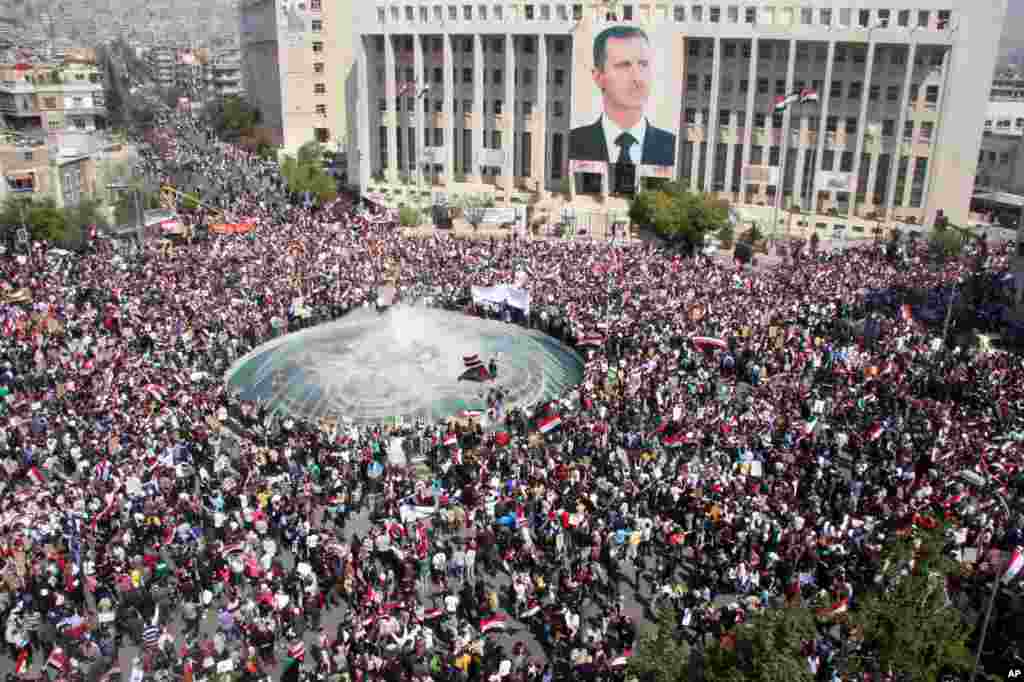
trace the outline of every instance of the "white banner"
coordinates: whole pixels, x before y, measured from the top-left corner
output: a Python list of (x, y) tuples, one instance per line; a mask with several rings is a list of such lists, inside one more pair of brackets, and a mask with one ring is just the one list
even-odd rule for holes
[(819, 189), (823, 191), (854, 192), (856, 188), (855, 176), (851, 173), (831, 171), (820, 171), (818, 178)]
[(521, 310), (528, 315), (530, 310), (530, 293), (526, 290), (517, 288), (510, 285), (499, 285), (490, 287), (472, 287), (472, 297), (475, 304), (486, 302), (500, 305), (504, 303)]
[(606, 162), (587, 160), (571, 160), (569, 163), (571, 173), (582, 173), (607, 174), (607, 169), (608, 165)]
[(779, 185), (779, 167), (775, 166), (749, 165), (743, 166), (742, 173), (742, 179), (744, 184), (749, 184), (762, 183), (770, 185)]
[(655, 165), (643, 164), (639, 166), (639, 175), (642, 177), (648, 177), (663, 178), (671, 180), (674, 174), (675, 166), (661, 166)]
[(506, 155), (504, 149), (494, 149), (484, 148), (479, 151), (476, 158), (478, 166), (495, 167), (502, 167), (505, 165)]
[(426, 163), (439, 165), (443, 165), (447, 162), (446, 147), (423, 147), (422, 152), (421, 163)]
[(525, 207), (500, 207), (498, 208), (490, 208), (484, 209), (484, 214), (481, 224), (500, 225), (510, 224), (515, 227), (522, 228), (525, 221)]

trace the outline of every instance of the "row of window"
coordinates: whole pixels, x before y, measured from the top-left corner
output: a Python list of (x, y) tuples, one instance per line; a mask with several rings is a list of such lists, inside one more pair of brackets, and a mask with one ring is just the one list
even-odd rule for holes
[[(832, 8), (790, 7), (755, 7), (736, 4), (728, 5), (677, 4), (672, 9), (672, 17), (675, 22), (711, 23), (796, 25), (833, 27), (886, 28), (892, 26), (904, 28), (931, 28), (933, 16), (936, 30), (944, 30), (949, 27), (952, 16), (952, 10), (905, 10), (840, 8), (837, 13)], [(378, 7), (378, 23), (422, 22), (505, 21), (505, 8), (501, 5), (464, 5), (404, 6)], [(526, 4), (522, 6), (522, 19), (528, 21), (580, 21), (583, 17), (583, 4), (577, 3), (572, 5)], [(638, 17), (633, 4), (623, 4), (603, 12), (606, 21), (637, 21)], [(518, 18), (514, 8), (509, 18)]]
[[(504, 81), (504, 70), (500, 68), (484, 69), (482, 74), (484, 84), (501, 85)], [(443, 84), (443, 70), (440, 66), (430, 69), (424, 67), (423, 76), (423, 83)], [(516, 85), (532, 85), (534, 81), (534, 69), (526, 68), (521, 70), (516, 69), (514, 81)], [(414, 69), (410, 67), (400, 68), (395, 69), (395, 81), (399, 83), (412, 83), (414, 79)], [(566, 85), (566, 71), (562, 69), (553, 69), (547, 82), (559, 87)], [(461, 69), (461, 79), (463, 84), (474, 84), (474, 69), (466, 67)], [(378, 84), (384, 85), (385, 73), (384, 68), (378, 68), (377, 73)], [(453, 81), (458, 82), (460, 72), (456, 69), (453, 74)]]
[[(979, 154), (979, 164), (985, 164), (987, 159), (989, 164), (997, 164), (997, 153), (994, 151), (981, 150)], [(998, 155), (998, 161), (999, 165), (1008, 165), (1011, 161), (1011, 154), (1008, 152), (1000, 152)]]
[[(483, 41), (482, 48), (485, 52), (489, 49), (496, 54), (503, 54), (505, 50), (505, 38), (501, 36), (481, 36)], [(474, 51), (474, 37), (453, 36), (452, 49), (454, 53), (460, 51), (471, 55)], [(444, 48), (444, 39), (440, 36), (424, 37), (424, 49), (436, 55), (442, 55)], [(395, 48), (399, 51), (411, 56), (415, 43), (414, 37), (409, 35), (397, 37)], [(517, 36), (516, 41), (524, 53), (531, 54), (536, 52), (537, 36)], [(563, 38), (557, 38), (552, 41), (552, 49), (556, 55), (566, 54), (567, 40)], [(375, 35), (374, 40), (375, 50), (379, 55), (385, 52), (386, 38), (382, 35)]]
[[(504, 99), (494, 99), (483, 101), (483, 114), (504, 115)], [(394, 110), (399, 112), (403, 111), (416, 112), (416, 97), (396, 97)], [(442, 113), (444, 104), (442, 99), (422, 99), (422, 108), (424, 113)], [(534, 102), (527, 100), (515, 102), (515, 112), (527, 116), (532, 115), (534, 108)], [(565, 107), (563, 101), (556, 100), (551, 103), (551, 115), (557, 119), (565, 115)], [(461, 102), (461, 113), (468, 114), (473, 113), (473, 100), (464, 98)], [(379, 98), (378, 107), (381, 112), (387, 111), (387, 99)], [(460, 101), (456, 99), (452, 104), (453, 113), (460, 113)]]
[[(1012, 121), (1009, 119), (999, 119), (995, 121), (995, 128), (998, 130), (1008, 130), (1012, 127), (1018, 130), (1024, 130), (1024, 118), (1017, 118)], [(986, 119), (984, 126), (987, 129), (993, 129), (993, 119)]]
[[(916, 126), (918, 130), (918, 140), (931, 140), (933, 135), (935, 124), (930, 121), (921, 121), (918, 127), (913, 120), (905, 120), (903, 135), (904, 139), (913, 139)], [(732, 110), (724, 109), (718, 112), (719, 126), (731, 127), (734, 121), (738, 127), (744, 127), (746, 120), (746, 110), (735, 110), (735, 118)], [(893, 137), (897, 123), (895, 119), (884, 119), (877, 131), (884, 137)], [(859, 117), (845, 117), (844, 122), (844, 130), (848, 135), (857, 134)], [(769, 121), (768, 114), (755, 112), (753, 116), (753, 127), (757, 129), (765, 129)], [(840, 124), (840, 116), (828, 116), (825, 123), (827, 132), (838, 132)], [(683, 114), (687, 124), (694, 125), (698, 123), (698, 109), (688, 107)], [(781, 129), (783, 125), (783, 114), (771, 114), (770, 121), (772, 129)], [(819, 118), (806, 116), (807, 130), (814, 131), (818, 130)], [(799, 129), (802, 117), (793, 116), (790, 123), (794, 130)], [(703, 108), (700, 112), (700, 121), (708, 121), (709, 111)], [(869, 125), (868, 132), (873, 129)]]
[[(842, 65), (850, 61), (855, 64), (866, 64), (867, 48), (836, 45), (833, 60), (833, 65)], [(876, 66), (890, 65), (905, 66), (908, 49), (878, 47), (875, 51), (874, 62)], [(785, 62), (789, 56), (789, 42), (772, 43), (768, 42), (760, 42), (758, 50), (758, 59), (764, 61), (776, 59)], [(750, 59), (752, 52), (751, 41), (722, 41), (723, 58), (727, 60), (736, 58), (740, 55), (746, 59)], [(693, 39), (688, 42), (688, 57), (714, 59), (714, 40)], [(941, 48), (930, 50), (920, 48), (915, 58), (915, 64), (919, 66), (928, 65), (935, 67), (942, 66), (945, 51)], [(796, 55), (797, 64), (807, 64), (811, 59), (811, 45), (806, 41), (802, 41), (797, 44)], [(813, 58), (815, 63), (826, 64), (828, 52), (827, 45), (817, 44)]]
[[(712, 76), (705, 74), (701, 84), (697, 74), (688, 74), (686, 81), (687, 93), (696, 92), (700, 83), (702, 92), (711, 93), (713, 84)], [(863, 81), (848, 82), (846, 97), (853, 100), (860, 100), (863, 94)], [(819, 80), (805, 81), (795, 79), (793, 91), (800, 92), (808, 85), (817, 92), (821, 93), (823, 81)], [(938, 85), (928, 85), (925, 89), (925, 103), (931, 105), (938, 104), (940, 89)], [(833, 80), (829, 94), (831, 99), (841, 99), (844, 92), (843, 81)], [(911, 83), (907, 104), (912, 106), (920, 99), (920, 83)], [(719, 94), (730, 94), (733, 90), (734, 82), (732, 78), (724, 77), (719, 82)], [(886, 100), (890, 102), (899, 102), (900, 86), (891, 85), (886, 87)], [(772, 94), (770, 79), (757, 79), (757, 93), (763, 95)], [(774, 83), (774, 95), (783, 96), (787, 95), (786, 80), (776, 79)], [(868, 94), (869, 101), (879, 101), (881, 97), (881, 85), (871, 85)], [(747, 93), (749, 89), (749, 79), (740, 79), (737, 84), (737, 91), (742, 94)]]

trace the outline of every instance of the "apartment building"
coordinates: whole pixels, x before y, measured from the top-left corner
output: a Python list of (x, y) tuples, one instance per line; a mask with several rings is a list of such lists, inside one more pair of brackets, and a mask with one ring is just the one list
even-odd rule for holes
[(74, 57), (70, 57), (60, 64), (26, 64), (0, 65), (0, 111), (5, 127), (18, 131), (45, 134), (67, 130), (87, 132), (105, 129), (107, 115), (104, 86), (96, 63)]
[(263, 124), (270, 136), (288, 153), (293, 153), (303, 144), (315, 139), (334, 151), (342, 152), (347, 148), (346, 91), (354, 87), (352, 26), (354, 14), (367, 11), (359, 3), (318, 0), (244, 0), (240, 7), (240, 38), (243, 82), (248, 97), (262, 112)]
[(996, 74), (993, 80), (990, 99), (994, 101), (1024, 101), (1024, 73), (1017, 69), (1007, 69)]
[[(490, 183), (508, 192), (523, 188), (542, 198), (550, 190), (607, 195), (635, 176), (634, 188), (672, 178), (740, 204), (792, 206), (819, 213), (893, 218), (929, 224), (938, 208), (956, 222), (967, 217), (1006, 0), (930, 5), (919, 0), (737, 2), (655, 0), (644, 2), (381, 0), (358, 7), (353, 19), (357, 86), (349, 90), (349, 176), (364, 190), (371, 182), (400, 183), (421, 177), (434, 184)], [(674, 149), (657, 163), (570, 158), (569, 130), (591, 124), (601, 116), (601, 99), (593, 77), (595, 38), (612, 25), (643, 29), (652, 48), (653, 82), (646, 115), (650, 124), (674, 136)], [(792, 103), (776, 109), (778, 97)]]
[(154, 46), (148, 50), (147, 59), (153, 74), (154, 81), (160, 88), (169, 88), (173, 86), (175, 82), (176, 64), (177, 52), (176, 48), (168, 46)]
[(227, 47), (215, 51), (211, 64), (211, 79), (213, 92), (218, 96), (242, 95), (245, 91), (242, 76), (242, 66), (241, 49), (237, 47)]

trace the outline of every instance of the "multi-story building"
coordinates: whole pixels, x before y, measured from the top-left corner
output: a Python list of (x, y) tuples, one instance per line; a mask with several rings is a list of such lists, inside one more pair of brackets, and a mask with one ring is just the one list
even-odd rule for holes
[[(815, 0), (800, 2), (673, 0), (651, 2), (464, 0), (379, 0), (373, 5), (359, 5), (353, 17), (356, 80), (348, 93), (348, 176), (364, 190), (370, 182), (401, 183), (424, 172), (428, 181), (447, 186), (493, 184), (508, 194), (522, 188), (542, 197), (550, 190), (608, 194), (637, 176), (644, 185), (675, 177), (694, 190), (714, 193), (739, 204), (793, 206), (821, 214), (889, 217), (928, 223), (940, 208), (954, 221), (966, 221), (1006, 0), (938, 5), (912, 0), (869, 0), (856, 3)], [(570, 129), (592, 124), (602, 115), (602, 98), (595, 84), (594, 38), (611, 26), (641, 27), (650, 42), (650, 94), (645, 105), (648, 123), (673, 135), (670, 153), (653, 164), (632, 157), (622, 165), (607, 157), (570, 159)], [(803, 92), (814, 97), (776, 109), (776, 98)]]
[(266, 133), (288, 152), (294, 153), (302, 144), (317, 139), (333, 151), (342, 152), (347, 147), (346, 92), (354, 86), (352, 28), (353, 14), (363, 11), (356, 2), (330, 2), (322, 0), (245, 0), (240, 7), (240, 35), (243, 70), (242, 77), (248, 98), (260, 109)]
[(147, 59), (153, 74), (154, 82), (161, 88), (169, 88), (173, 86), (175, 81), (175, 72), (177, 52), (175, 48), (168, 46), (154, 46), (149, 51), (147, 55)]
[(1024, 101), (1024, 73), (1017, 69), (1006, 69), (996, 74), (993, 80), (990, 99), (993, 101)]
[(95, 62), (73, 56), (59, 64), (20, 64), (0, 66), (0, 110), (6, 127), (28, 133), (35, 132), (41, 135), (68, 130), (87, 132), (104, 129), (107, 115), (104, 86)]
[(213, 92), (218, 96), (240, 95), (245, 92), (242, 80), (242, 64), (240, 47), (227, 47), (216, 51), (212, 59), (211, 70)]
[(976, 189), (1024, 194), (1024, 100), (1013, 101), (1001, 100), (989, 103), (979, 155), (975, 181)]

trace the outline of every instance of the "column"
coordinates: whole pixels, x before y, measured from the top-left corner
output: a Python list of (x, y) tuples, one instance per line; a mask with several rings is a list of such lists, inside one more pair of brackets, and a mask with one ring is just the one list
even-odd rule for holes
[(367, 45), (364, 36), (358, 36), (356, 48), (357, 72), (359, 92), (357, 100), (357, 119), (358, 125), (356, 151), (355, 155), (358, 166), (358, 180), (360, 193), (367, 191), (371, 176), (371, 160), (370, 111), (373, 104), (369, 89)]
[[(757, 84), (757, 67), (759, 56), (759, 38), (755, 36), (751, 40), (751, 56), (748, 71), (748, 88), (745, 109), (744, 133), (742, 142), (741, 173), (743, 168), (749, 164), (751, 151)], [(746, 184), (741, 176), (741, 190), (740, 203), (745, 202), (746, 194)]]
[(947, 97), (948, 82), (948, 73), (951, 67), (954, 46), (950, 45), (946, 50), (943, 59), (941, 77), (939, 99), (937, 103), (937, 115), (931, 140), (929, 141), (928, 162), (923, 180), (924, 186), (924, 193), (922, 199), (922, 205), (924, 212), (921, 223), (930, 227), (933, 223), (936, 210), (943, 208), (941, 199), (936, 196), (933, 202), (931, 180), (933, 176), (934, 167), (939, 156), (940, 132), (943, 128), (942, 120), (945, 114)]
[(503, 182), (506, 192), (511, 193), (514, 187), (515, 127), (515, 107), (516, 103), (515, 92), (516, 71), (515, 48), (515, 35), (506, 33), (505, 38), (504, 97), (502, 143), (505, 156), (503, 170)]
[[(885, 216), (887, 220), (891, 217), (895, 198), (895, 184), (902, 151), (903, 130), (906, 119), (910, 85), (914, 67), (917, 45), (916, 41), (910, 44), (907, 55), (906, 66), (902, 91), (900, 99), (900, 107), (896, 130), (894, 134), (896, 142), (892, 151), (892, 160), (890, 165), (888, 182), (886, 188), (886, 195)], [(908, 176), (907, 185), (911, 184), (912, 178)], [(913, 171), (908, 165), (908, 173)]]
[(707, 141), (706, 151), (708, 158), (705, 167), (705, 176), (703, 186), (703, 192), (711, 192), (714, 184), (713, 180), (715, 171), (715, 164), (718, 141), (718, 111), (719, 87), (721, 64), (721, 39), (717, 37), (714, 40), (712, 76), (712, 90), (709, 105), (709, 120), (705, 125), (705, 133)]
[[(724, 179), (724, 188), (727, 193), (733, 192), (732, 182), (733, 170), (735, 162), (735, 150), (736, 144), (730, 141), (727, 145), (726, 168)], [(735, 112), (731, 112), (727, 130), (732, 131), (734, 125), (737, 121)]]
[(388, 157), (387, 172), (387, 178), (389, 182), (397, 182), (398, 178), (397, 137), (397, 127), (398, 113), (396, 109), (396, 100), (395, 61), (393, 37), (391, 34), (385, 34), (385, 94), (387, 119), (386, 124)]
[(538, 67), (535, 75), (537, 87), (537, 95), (534, 110), (534, 120), (538, 122), (533, 128), (531, 137), (533, 145), (532, 156), (533, 169), (531, 173), (538, 184), (537, 189), (541, 192), (542, 198), (546, 198), (546, 192), (549, 164), (546, 156), (547, 148), (547, 80), (548, 76), (547, 51), (547, 37), (544, 33), (537, 36), (538, 46)]
[[(791, 106), (784, 109), (780, 139), (779, 166), (780, 177), (776, 192), (776, 206), (780, 209), (785, 208), (784, 193), (788, 152), (791, 141), (790, 124)], [(796, 39), (791, 39), (787, 44), (788, 56), (785, 94), (787, 96), (793, 91), (794, 83), (796, 48)], [(773, 225), (773, 231), (777, 231), (778, 225)]]
[[(866, 63), (866, 67), (860, 105), (853, 165), (852, 169), (855, 182), (859, 181), (865, 131), (867, 124), (867, 116), (869, 97), (872, 81), (876, 44), (869, 40)], [(857, 193), (862, 188), (856, 186), (849, 203), (849, 217), (853, 218), (856, 214)], [(865, 200), (867, 200), (867, 194), (865, 190)]]
[(443, 50), (443, 81), (444, 85), (443, 98), (443, 114), (444, 124), (442, 141), (444, 146), (444, 176), (446, 185), (454, 181), (454, 143), (455, 125), (453, 109), (453, 103), (455, 95), (454, 74), (454, 64), (452, 42), (453, 35), (446, 32), (442, 34)]
[(473, 87), (473, 129), (472, 133), (473, 159), (476, 178), (476, 182), (481, 183), (483, 179), (482, 166), (482, 156), (485, 145), (484, 132), (484, 124), (486, 117), (484, 109), (484, 85), (485, 59), (484, 54), (486, 39), (485, 35), (477, 34), (474, 38)]
[(806, 120), (804, 116), (804, 105), (799, 105), (799, 123), (796, 131), (797, 137), (796, 153), (797, 155), (794, 172), (794, 192), (795, 196), (792, 201), (792, 205), (799, 206), (802, 210), (806, 208), (805, 204), (804, 179), (806, 156)]
[(908, 159), (906, 175), (902, 198), (902, 207), (908, 211), (911, 210), (910, 201), (913, 184), (914, 173), (916, 164), (915, 165), (916, 158), (913, 153), (913, 146), (911, 142), (910, 147), (910, 153), (907, 154)]
[(836, 43), (834, 40), (830, 40), (828, 46), (826, 72), (824, 83), (823, 93), (819, 93), (819, 98), (820, 109), (816, 150), (813, 166), (813, 175), (811, 181), (811, 188), (810, 209), (812, 213), (817, 213), (819, 185), (819, 173), (821, 169), (826, 133), (826, 126), (829, 110)]
[(867, 187), (865, 193), (865, 203), (875, 209), (873, 193), (877, 182), (877, 174), (879, 162), (881, 145), (879, 144), (870, 156), (868, 176), (867, 179)]
[[(699, 191), (698, 183), (698, 179), (701, 151), (701, 143), (696, 140), (693, 144), (693, 152), (691, 156), (691, 173), (690, 190), (694, 192)], [(708, 133), (706, 121), (702, 133), (705, 139), (707, 139)], [(698, 110), (697, 116), (702, 116)]]
[(413, 136), (414, 144), (412, 151), (412, 157), (416, 167), (416, 181), (420, 186), (424, 185), (423, 149), (427, 142), (424, 138), (424, 130), (428, 116), (424, 112), (423, 98), (424, 78), (424, 64), (425, 36), (417, 34), (413, 36), (413, 50), (414, 90), (411, 94), (414, 98), (414, 109), (409, 121), (414, 130)]

